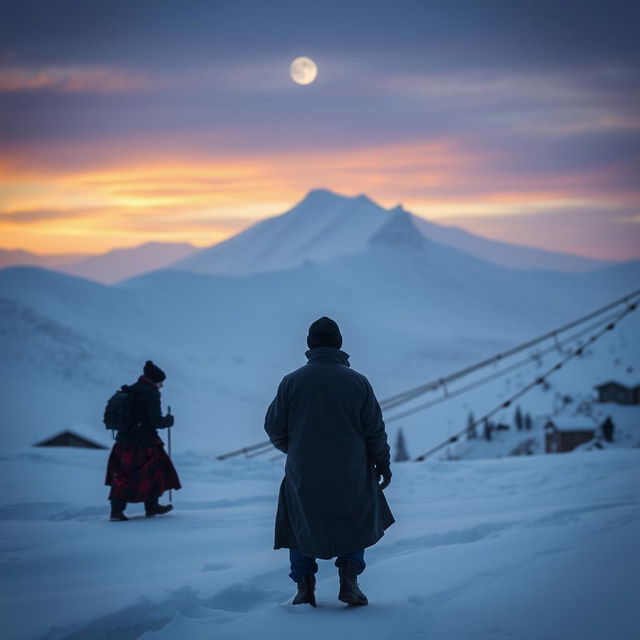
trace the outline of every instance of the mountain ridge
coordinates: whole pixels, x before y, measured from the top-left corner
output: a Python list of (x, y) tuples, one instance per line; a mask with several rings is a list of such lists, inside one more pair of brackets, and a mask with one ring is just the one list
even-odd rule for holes
[[(283, 213), (263, 219), (236, 235), (212, 246), (202, 249), (195, 255), (171, 264), (168, 268), (220, 274), (243, 274), (287, 268), (308, 261), (324, 261), (363, 250), (370, 239), (382, 228), (390, 216), (403, 212), (410, 216), (417, 230), (428, 240), (449, 246), (499, 266), (525, 270), (553, 270), (576, 273), (593, 271), (617, 263), (507, 243), (478, 236), (458, 227), (438, 224), (407, 211), (401, 204), (386, 210), (364, 194), (352, 197), (337, 194), (327, 189), (312, 189), (301, 201)], [(301, 229), (307, 234), (305, 240), (300, 239)]]

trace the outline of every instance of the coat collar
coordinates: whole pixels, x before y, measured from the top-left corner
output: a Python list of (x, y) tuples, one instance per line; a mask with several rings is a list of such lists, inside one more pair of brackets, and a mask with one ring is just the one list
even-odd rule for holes
[(344, 365), (345, 366), (350, 367), (349, 360), (349, 354), (339, 349), (331, 347), (317, 347), (307, 350), (305, 354), (310, 363), (315, 362), (331, 363), (332, 362)]

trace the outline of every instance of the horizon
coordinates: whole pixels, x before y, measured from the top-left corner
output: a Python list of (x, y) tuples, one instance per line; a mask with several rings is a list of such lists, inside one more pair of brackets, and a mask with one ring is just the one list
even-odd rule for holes
[[(316, 184), (351, 197), (363, 192), (387, 210), (399, 202), (417, 216), (499, 241), (584, 257), (618, 261), (640, 258), (640, 189), (636, 181), (640, 157), (640, 115), (636, 89), (640, 75), (640, 49), (634, 29), (640, 10), (633, 2), (582, 3), (578, 16), (571, 2), (510, 3), (462, 1), (453, 7), (444, 2), (391, 4), (276, 2), (268, 6), (247, 0), (234, 4), (189, 0), (177, 8), (146, 1), (125, 5), (71, 0), (62, 19), (55, 5), (12, 4), (0, 28), (0, 143), (5, 151), (0, 166), (0, 247), (49, 255), (76, 253), (95, 255), (148, 242), (188, 242), (202, 248), (218, 243), (262, 219), (286, 211)], [(319, 66), (316, 80), (300, 85), (289, 76), (290, 61), (309, 55)]]
[[(198, 244), (194, 242), (184, 241), (165, 241), (153, 239), (138, 241), (134, 244), (111, 247), (105, 250), (94, 253), (85, 252), (81, 253), (61, 252), (45, 252), (41, 253), (27, 250), (21, 247), (9, 248), (0, 246), (0, 250), (15, 252), (26, 252), (41, 257), (82, 259), (103, 256), (115, 251), (135, 250), (147, 246), (156, 244), (161, 246), (178, 245), (188, 245), (199, 251), (199, 250), (211, 248), (247, 230), (259, 222), (286, 214), (302, 203), (313, 192), (327, 192), (336, 197), (354, 199), (361, 197), (367, 198), (376, 205), (390, 212), (396, 207), (400, 207), (411, 215), (433, 224), (464, 229), (463, 225), (448, 225), (434, 221), (410, 211), (401, 203), (397, 203), (393, 207), (385, 208), (366, 194), (362, 193), (352, 196), (347, 196), (329, 189), (321, 188), (313, 188), (301, 199), (284, 211), (268, 215), (251, 222), (246, 226), (224, 238), (211, 243)], [(525, 249), (537, 249), (585, 259), (600, 260), (604, 262), (621, 263), (635, 260), (635, 258), (594, 258), (585, 255), (541, 247), (515, 241), (508, 241), (482, 234), (469, 232), (484, 239), (501, 242)]]

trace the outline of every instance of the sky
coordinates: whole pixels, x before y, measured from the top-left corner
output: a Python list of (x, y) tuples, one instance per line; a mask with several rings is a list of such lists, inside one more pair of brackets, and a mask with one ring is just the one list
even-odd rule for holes
[[(611, 260), (640, 258), (640, 48), (638, 34), (640, 3), (616, 0), (313, 1), (119, 0), (0, 0), (0, 248), (49, 253), (95, 253), (154, 240), (210, 246), (262, 218), (288, 210), (312, 188), (326, 188), (348, 196), (364, 193), (387, 208), (401, 203), (413, 213), (443, 224), (455, 224), (479, 234), (511, 242)], [(301, 55), (312, 57), (320, 68), (316, 81), (303, 87), (289, 77), (290, 61)]]

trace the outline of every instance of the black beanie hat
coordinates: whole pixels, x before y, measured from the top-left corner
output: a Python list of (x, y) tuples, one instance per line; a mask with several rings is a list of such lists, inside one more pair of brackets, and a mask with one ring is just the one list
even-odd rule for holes
[(337, 323), (328, 317), (324, 316), (312, 323), (309, 328), (307, 339), (308, 348), (313, 348), (326, 346), (340, 349), (342, 345), (342, 337)]
[(164, 372), (150, 360), (145, 362), (144, 369), (144, 375), (156, 383), (164, 381), (167, 378)]

